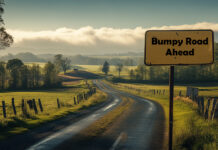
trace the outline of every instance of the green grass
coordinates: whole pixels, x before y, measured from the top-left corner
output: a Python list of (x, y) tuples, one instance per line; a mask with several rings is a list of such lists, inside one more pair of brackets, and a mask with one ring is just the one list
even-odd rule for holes
[[(189, 103), (179, 100), (174, 100), (174, 149), (191, 150), (199, 150), (197, 149), (210, 150), (215, 149), (218, 145), (218, 140), (217, 136), (218, 132), (218, 120), (210, 121), (204, 120), (204, 118), (200, 116), (195, 106)], [(168, 86), (149, 85), (135, 84), (114, 84), (107, 82), (112, 86), (118, 89), (146, 98), (153, 100), (161, 104), (164, 110), (166, 118), (166, 135), (168, 130), (169, 110)], [(198, 87), (201, 89), (206, 89), (209, 91), (200, 91), (200, 95), (209, 96), (213, 95), (214, 96), (218, 96), (217, 87)], [(148, 91), (152, 89), (166, 89), (166, 95), (155, 95)], [(175, 86), (175, 94), (177, 95), (181, 89), (185, 95), (186, 86)], [(144, 90), (142, 92), (138, 92), (138, 91), (132, 89), (138, 89)], [(131, 89), (126, 88), (129, 86), (133, 88)], [(167, 139), (167, 135), (165, 138)]]
[[(54, 120), (62, 117), (74, 112), (84, 109), (102, 102), (106, 100), (106, 94), (98, 90), (97, 89), (97, 93), (92, 96), (86, 101), (81, 102), (79, 105), (74, 105), (73, 99), (77, 94), (87, 92), (89, 88), (82, 82), (80, 82), (67, 88), (50, 90), (39, 91), (21, 92), (23, 91), (17, 92), (1, 92), (1, 99), (6, 101), (6, 106), (7, 118), (3, 118), (2, 111), (0, 111), (0, 139), (4, 139), (12, 135), (22, 133), (46, 122)], [(39, 113), (36, 115), (33, 110), (31, 110), (27, 106), (27, 110), (30, 117), (26, 117), (22, 114), (21, 107), (21, 99), (29, 100), (35, 98), (37, 105)], [(16, 117), (13, 113), (11, 105), (11, 98), (15, 98), (15, 104), (17, 112)], [(44, 111), (42, 112), (39, 111), (38, 98), (40, 98), (43, 106)], [(58, 110), (57, 103), (57, 97), (60, 100), (61, 108)]]

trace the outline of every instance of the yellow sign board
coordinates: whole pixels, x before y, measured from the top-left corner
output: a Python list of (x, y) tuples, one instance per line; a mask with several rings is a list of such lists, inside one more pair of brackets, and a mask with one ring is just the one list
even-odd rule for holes
[(212, 30), (150, 30), (146, 32), (145, 37), (145, 64), (148, 65), (187, 65), (208, 64), (212, 64), (214, 60), (214, 35)]

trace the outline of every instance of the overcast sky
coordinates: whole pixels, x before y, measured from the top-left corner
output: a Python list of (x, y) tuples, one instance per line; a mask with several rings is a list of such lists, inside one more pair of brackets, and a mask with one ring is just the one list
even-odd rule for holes
[(144, 44), (144, 32), (149, 29), (177, 29), (211, 29), (217, 32), (218, 30), (218, 0), (169, 0), (171, 1), (163, 0), (98, 0), (5, 0), (5, 13), (3, 17), (5, 21), (6, 27), (10, 33), (14, 36), (15, 42), (13, 46), (5, 50), (3, 54), (8, 52), (15, 53), (29, 51), (35, 53), (58, 53), (62, 52), (66, 54), (83, 53), (99, 53), (122, 52), (134, 51), (139, 52), (143, 52)]

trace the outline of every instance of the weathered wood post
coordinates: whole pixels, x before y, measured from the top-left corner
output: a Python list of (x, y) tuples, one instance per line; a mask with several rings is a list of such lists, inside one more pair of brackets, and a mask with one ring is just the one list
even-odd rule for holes
[(182, 91), (180, 89), (179, 94), (180, 98), (182, 95)]
[(12, 106), (14, 114), (15, 116), (16, 114), (16, 109), (14, 101), (14, 98), (12, 98)]
[(217, 98), (214, 98), (211, 112), (211, 120), (213, 120), (216, 112), (217, 100)]
[(3, 114), (4, 118), (6, 118), (7, 117), (6, 112), (6, 110), (5, 101), (2, 101)]
[(38, 100), (39, 107), (41, 112), (43, 112), (43, 108), (40, 98)]
[(24, 105), (24, 100), (23, 98), (21, 103), (22, 113), (25, 114), (25, 105), (24, 107), (25, 103)]
[(78, 104), (76, 102), (76, 97), (74, 97), (74, 105)]
[(58, 97), (57, 99), (57, 106), (59, 110), (60, 108), (60, 103)]
[(210, 102), (210, 98), (208, 98), (207, 103), (206, 109), (204, 117), (206, 118), (204, 119), (208, 119), (209, 117), (209, 110)]
[(33, 107), (35, 114), (38, 114), (38, 112), (36, 104), (35, 99), (32, 100), (33, 104)]

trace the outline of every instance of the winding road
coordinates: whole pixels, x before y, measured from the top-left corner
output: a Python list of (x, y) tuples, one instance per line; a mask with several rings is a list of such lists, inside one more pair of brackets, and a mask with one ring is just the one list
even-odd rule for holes
[[(109, 94), (109, 99), (107, 103), (104, 104), (100, 107), (96, 108), (89, 112), (76, 118), (78, 119), (70, 119), (76, 117), (68, 116), (63, 120), (57, 121), (57, 126), (61, 127), (55, 130), (54, 128), (56, 124), (54, 122), (50, 124), (50, 128), (47, 127), (46, 130), (39, 129), (31, 133), (27, 133), (26, 135), (21, 135), (12, 139), (12, 141), (0, 142), (0, 150), (8, 149), (6, 150), (14, 149), (18, 150), (22, 149), (33, 150), (49, 150), (54, 149), (61, 150), (65, 149), (69, 150), (71, 149), (82, 150), (84, 149), (91, 150), (156, 150), (163, 149), (164, 135), (164, 121), (165, 123), (164, 113), (162, 107), (158, 103), (135, 96), (128, 93), (117, 90), (111, 87), (100, 80), (93, 81), (99, 89)], [(77, 136), (82, 130), (86, 128), (106, 114), (117, 107), (122, 101), (122, 97), (132, 98), (134, 102), (128, 111), (128, 113), (124, 113), (119, 119), (114, 122), (112, 126), (99, 137), (86, 143), (82, 143), (76, 140)], [(13, 141), (14, 145), (9, 144)], [(60, 121), (64, 124), (62, 127)], [(19, 143), (22, 141), (24, 144)], [(30, 139), (34, 137), (34, 139)]]

